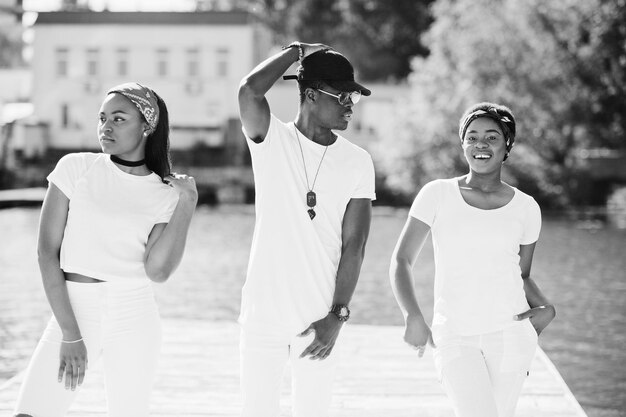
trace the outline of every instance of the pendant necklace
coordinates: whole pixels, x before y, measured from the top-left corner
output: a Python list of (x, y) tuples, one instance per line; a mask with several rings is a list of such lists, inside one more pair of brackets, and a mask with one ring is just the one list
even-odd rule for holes
[(309, 183), (303, 151), (300, 141), (297, 128), (294, 122), (294, 131), (295, 131), (303, 162), (305, 176), (308, 193), (307, 191), (306, 196), (306, 200), (308, 208), (307, 213), (312, 221), (316, 215), (316, 213), (314, 209), (317, 203), (316, 198), (316, 193), (313, 191), (320, 168), (328, 148), (330, 141), (332, 138), (332, 133), (326, 144), (324, 152), (322, 156), (315, 175), (312, 185), (309, 188)]

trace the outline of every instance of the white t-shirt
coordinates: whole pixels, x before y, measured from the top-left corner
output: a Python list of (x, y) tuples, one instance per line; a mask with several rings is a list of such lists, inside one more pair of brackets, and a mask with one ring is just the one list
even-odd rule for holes
[(272, 115), (268, 132), (263, 142), (257, 144), (247, 138), (252, 158), (256, 196), (256, 220), (246, 282), (243, 288), (240, 324), (284, 326), (294, 333), (301, 332), (311, 323), (326, 316), (331, 306), (342, 245), (342, 223), (347, 204), (354, 198), (375, 200), (374, 169), (370, 155), (364, 150), (340, 136), (329, 146), (320, 168), (313, 190), (317, 197), (316, 216), (312, 221), (307, 212), (306, 195), (308, 191), (303, 162), (303, 153), (310, 187), (326, 147), (308, 139), (302, 132), (298, 132), (302, 153), (299, 146), (293, 122), (284, 123)]
[(163, 183), (158, 175), (137, 176), (123, 172), (110, 160), (110, 156), (102, 153), (72, 153), (61, 158), (47, 179), (61, 190), (69, 199), (69, 210), (60, 253), (60, 267), (66, 272), (76, 273), (105, 281), (116, 281), (132, 279), (148, 279), (144, 267), (145, 244), (155, 224), (168, 222), (178, 202), (178, 194), (170, 187)]
[(463, 198), (458, 185), (458, 178), (433, 181), (425, 185), (417, 196), (408, 214), (430, 226), (434, 249), (435, 269), (433, 332), (449, 331), (461, 335), (474, 335), (500, 330), (514, 323), (513, 316), (529, 309), (525, 295), (519, 262), (519, 246), (537, 242), (541, 226), (541, 215), (539, 206), (532, 197), (514, 188), (514, 196), (510, 202), (501, 208), (485, 210), (470, 206)]

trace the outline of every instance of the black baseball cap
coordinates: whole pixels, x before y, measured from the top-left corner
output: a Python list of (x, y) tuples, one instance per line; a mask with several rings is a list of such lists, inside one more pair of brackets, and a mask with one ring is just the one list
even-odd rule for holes
[(282, 79), (289, 80), (294, 79), (300, 81), (322, 81), (332, 87), (342, 92), (359, 91), (365, 96), (369, 96), (372, 92), (354, 80), (354, 71), (353, 67), (347, 59), (341, 54), (333, 50), (320, 50), (304, 58), (297, 70), (297, 75), (285, 75)]

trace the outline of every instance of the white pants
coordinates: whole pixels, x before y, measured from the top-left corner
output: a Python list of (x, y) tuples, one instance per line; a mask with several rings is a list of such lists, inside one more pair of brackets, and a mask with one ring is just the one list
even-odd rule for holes
[(537, 335), (529, 320), (522, 320), (500, 331), (472, 336), (464, 336), (435, 333), (434, 337), (437, 347), (434, 351), (435, 364), (440, 376), (442, 385), (452, 403), (456, 417), (513, 417), (523, 383), (528, 375), (531, 363), (535, 353), (537, 344)]
[[(70, 301), (86, 346), (90, 368), (102, 356), (109, 417), (144, 417), (149, 415), (149, 399), (154, 379), (161, 341), (160, 321), (150, 282), (112, 283), (81, 283), (66, 281)], [(54, 316), (46, 328), (27, 369), (25, 379), (19, 393), (15, 413), (21, 413), (37, 417), (60, 417), (65, 415), (79, 390), (73, 391), (65, 389), (65, 382), (57, 382), (62, 333)], [(91, 377), (87, 368), (85, 380)]]
[(302, 359), (298, 357), (314, 339), (314, 332), (304, 337), (299, 337), (279, 328), (258, 328), (248, 325), (243, 325), (241, 330), (240, 347), (241, 385), (243, 404), (242, 417), (276, 417), (280, 414), (279, 405), (284, 368), (288, 361), (291, 365), (293, 417), (328, 417), (331, 401), (332, 387), (337, 359), (337, 348), (324, 360), (311, 360), (309, 356)]

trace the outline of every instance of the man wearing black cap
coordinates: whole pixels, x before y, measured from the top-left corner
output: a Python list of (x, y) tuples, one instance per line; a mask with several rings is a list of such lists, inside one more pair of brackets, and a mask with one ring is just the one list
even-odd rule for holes
[[(256, 221), (246, 282), (242, 291), (241, 322), (241, 383), (243, 398), (243, 416), (274, 417), (279, 416), (279, 400), (283, 369), (289, 360), (291, 367), (294, 417), (323, 417), (328, 415), (336, 358), (332, 351), (342, 326), (351, 313), (348, 307), (358, 279), (371, 219), (371, 202), (375, 197), (373, 163), (367, 152), (332, 131), (346, 130), (352, 117), (353, 107), (362, 96), (369, 96), (371, 91), (354, 81), (353, 67), (344, 56), (324, 45), (295, 42), (259, 65), (241, 81), (238, 95), (241, 121), (252, 158), (256, 196)], [(265, 94), (295, 61), (301, 61), (296, 75), (283, 78), (297, 80), (300, 97), (299, 111), (294, 122), (284, 123), (271, 114)]]

